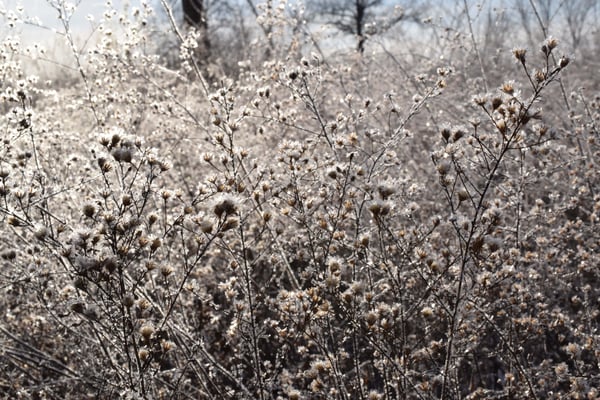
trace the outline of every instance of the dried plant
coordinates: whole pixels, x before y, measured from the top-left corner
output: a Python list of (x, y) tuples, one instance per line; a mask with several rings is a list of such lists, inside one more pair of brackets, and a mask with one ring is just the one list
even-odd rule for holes
[(16, 35), (7, 35), (0, 47), (1, 102), (0, 189), (2, 310), (0, 391), (4, 398), (359, 399), (597, 398), (600, 384), (598, 234), (595, 224), (600, 214), (598, 160), (599, 101), (593, 76), (585, 76), (553, 36), (534, 49), (516, 48), (500, 52), (497, 71), (489, 70), (490, 55), (478, 44), (476, 21), (466, 1), (467, 32), (438, 51), (468, 54), (443, 64), (414, 48), (403, 62), (400, 49), (381, 42), (382, 51), (328, 55), (299, 25), (297, 13), (286, 19), (286, 6), (255, 8), (268, 43), (255, 49), (255, 60), (270, 55), (263, 63), (242, 63), (234, 78), (218, 77), (196, 55), (197, 34), (180, 29), (166, 1), (168, 21), (180, 46), (179, 68), (167, 67), (151, 48), (153, 11), (147, 4), (122, 15), (109, 6), (97, 28), (97, 39), (80, 48), (69, 24), (73, 8), (58, 0), (73, 75), (53, 81), (27, 73), (27, 57), (46, 57), (42, 48), (26, 49)]

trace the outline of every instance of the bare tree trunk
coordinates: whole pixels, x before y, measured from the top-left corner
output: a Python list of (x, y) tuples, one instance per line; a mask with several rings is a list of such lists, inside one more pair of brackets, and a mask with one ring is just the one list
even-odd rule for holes
[(206, 59), (210, 54), (211, 46), (208, 34), (208, 28), (207, 11), (203, 0), (182, 0), (182, 5), (184, 17), (184, 23), (189, 26), (194, 28), (200, 33), (200, 41), (198, 51), (198, 56), (202, 59)]
[(366, 4), (361, 0), (355, 0), (356, 10), (355, 19), (356, 25), (355, 30), (356, 28), (357, 44), (357, 50), (360, 54), (364, 54), (364, 47), (366, 39), (364, 35), (365, 19)]

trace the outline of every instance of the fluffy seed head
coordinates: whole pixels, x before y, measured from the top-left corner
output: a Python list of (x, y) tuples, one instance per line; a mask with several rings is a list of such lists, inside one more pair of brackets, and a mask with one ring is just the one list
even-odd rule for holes
[(146, 361), (148, 360), (150, 356), (150, 352), (146, 349), (141, 349), (138, 351), (138, 355), (141, 361)]
[(93, 205), (89, 204), (85, 204), (83, 207), (83, 211), (84, 215), (88, 218), (92, 218), (94, 215), (96, 211), (95, 207)]
[(168, 265), (165, 265), (160, 268), (161, 275), (164, 277), (167, 277), (173, 273), (173, 269), (172, 267)]
[(43, 240), (47, 237), (48, 233), (48, 229), (44, 226), (39, 226), (39, 227), (35, 229), (34, 234), (35, 238), (39, 240)]
[(154, 332), (155, 330), (153, 325), (149, 324), (146, 324), (141, 327), (139, 332), (144, 339), (148, 340)]
[(513, 54), (517, 60), (523, 64), (525, 64), (526, 60), (526, 50), (522, 48), (516, 48), (514, 49), (513, 50)]
[(237, 204), (235, 200), (232, 196), (228, 195), (223, 195), (215, 201), (213, 209), (214, 213), (219, 217), (228, 215), (233, 214), (237, 211)]

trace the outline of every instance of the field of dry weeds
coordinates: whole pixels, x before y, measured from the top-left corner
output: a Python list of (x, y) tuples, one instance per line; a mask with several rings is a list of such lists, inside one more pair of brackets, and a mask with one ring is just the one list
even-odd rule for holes
[(595, 399), (600, 397), (600, 230), (594, 225), (600, 216), (600, 111), (598, 35), (591, 20), (544, 20), (540, 2), (521, 2), (532, 24), (507, 23), (505, 14), (481, 11), (466, 1), (457, 3), (455, 14), (433, 18), (368, 39), (364, 52), (327, 45), (285, 5), (261, 8), (254, 40), (233, 51), (231, 39), (214, 40), (210, 60), (198, 52), (199, 34), (166, 19), (159, 35), (151, 7), (107, 11), (97, 23), (94, 39), (81, 44), (69, 27), (68, 10), (63, 8), (63, 31), (58, 37), (69, 51), (60, 64), (42, 44), (28, 48), (20, 39), (20, 13), (6, 13), (0, 49), (0, 311), (0, 397), (19, 399), (555, 399)]

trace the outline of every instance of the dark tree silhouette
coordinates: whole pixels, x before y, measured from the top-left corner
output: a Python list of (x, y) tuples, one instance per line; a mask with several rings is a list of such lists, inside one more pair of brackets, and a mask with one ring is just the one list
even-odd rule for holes
[(199, 51), (204, 56), (208, 56), (210, 53), (210, 40), (208, 34), (208, 23), (206, 6), (203, 0), (182, 0), (182, 6), (185, 24), (198, 30), (201, 36), (201, 43), (199, 43), (200, 47)]
[(364, 47), (368, 37), (383, 33), (401, 21), (408, 20), (416, 21), (417, 12), (398, 11), (395, 13), (391, 11), (384, 0), (312, 0), (309, 3), (314, 13), (325, 22), (333, 26), (340, 32), (353, 35), (357, 40), (356, 49), (359, 53), (364, 53)]

